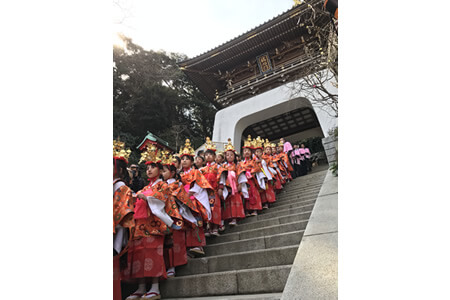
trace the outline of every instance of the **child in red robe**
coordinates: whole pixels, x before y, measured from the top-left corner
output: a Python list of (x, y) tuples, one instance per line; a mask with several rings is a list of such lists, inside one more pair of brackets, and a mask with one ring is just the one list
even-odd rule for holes
[(190, 229), (186, 231), (186, 245), (189, 249), (189, 255), (195, 257), (205, 255), (203, 248), (206, 244), (205, 236), (203, 227), (212, 217), (212, 208), (214, 204), (213, 200), (209, 198), (209, 195), (213, 189), (206, 179), (199, 170), (192, 167), (194, 160), (194, 151), (190, 144), (190, 140), (188, 138), (185, 143), (185, 147), (181, 149), (179, 154), (181, 159), (182, 170), (180, 174), (183, 187), (189, 195), (191, 200), (195, 202), (200, 214), (196, 215), (199, 226), (194, 229)]
[(134, 200), (132, 191), (125, 183), (128, 178), (127, 163), (131, 151), (124, 149), (124, 143), (119, 141), (113, 141), (113, 253), (113, 300), (122, 300), (121, 291), (121, 271), (120, 262), (122, 258), (126, 258), (127, 246), (135, 226), (133, 217), (134, 211)]
[(213, 189), (209, 194), (210, 202), (214, 202), (214, 206), (212, 209), (212, 217), (208, 224), (207, 228), (207, 232), (205, 232), (205, 236), (220, 236), (219, 232), (219, 228), (222, 224), (221, 201), (218, 195), (218, 172), (219, 168), (215, 160), (216, 145), (212, 143), (209, 137), (207, 137), (206, 140), (205, 150), (204, 154), (206, 162), (206, 166), (200, 169), (200, 170), (207, 180)]
[(180, 176), (177, 173), (177, 169), (172, 157), (166, 154), (162, 162), (163, 166), (162, 175), (171, 192), (171, 196), (170, 199), (174, 200), (166, 202), (171, 203), (171, 207), (169, 209), (166, 205), (166, 211), (171, 208), (176, 208), (179, 212), (182, 218), (180, 221), (176, 219), (177, 225), (182, 226), (181, 230), (173, 231), (172, 238), (172, 247), (165, 248), (165, 256), (167, 271), (167, 277), (175, 277), (175, 267), (187, 264), (186, 234), (186, 230), (194, 229), (198, 226), (197, 219), (193, 216), (200, 213), (196, 206), (194, 201), (192, 201), (182, 185)]
[(246, 184), (247, 180), (245, 176), (245, 171), (240, 169), (236, 159), (236, 152), (233, 145), (231, 143), (231, 139), (228, 139), (228, 143), (225, 147), (225, 153), (226, 163), (223, 164), (219, 170), (219, 188), (218, 193), (220, 198), (224, 200), (224, 206), (222, 210), (222, 219), (228, 221), (229, 226), (237, 226), (237, 220), (245, 218), (242, 198), (240, 193), (242, 189), (245, 194), (247, 188)]
[(246, 172), (245, 173), (247, 180), (248, 197), (245, 198), (245, 204), (246, 216), (255, 216), (259, 213), (256, 212), (262, 210), (262, 204), (260, 195), (258, 189), (258, 183), (256, 177), (256, 173), (261, 172), (260, 168), (256, 168), (256, 164), (252, 157), (252, 152), (253, 148), (250, 134), (244, 144), (242, 152), (243, 154), (243, 160), (239, 163), (239, 167)]
[[(138, 299), (155, 300), (161, 298), (159, 288), (159, 280), (167, 277), (165, 264), (163, 255), (165, 236), (171, 234), (171, 229), (180, 230), (181, 226), (177, 225), (166, 211), (166, 202), (170, 200), (170, 190), (167, 185), (159, 178), (162, 167), (160, 159), (157, 155), (157, 149), (153, 146), (149, 146), (141, 156), (141, 161), (146, 160), (147, 170), (147, 175), (149, 179), (149, 184), (137, 193), (137, 199), (135, 205), (135, 212), (134, 217), (136, 225), (130, 244), (128, 252), (128, 264), (127, 268), (124, 272), (124, 276), (130, 280), (138, 283), (138, 289), (132, 294), (125, 299), (128, 300), (134, 300)], [(151, 288), (146, 293), (146, 285), (147, 281), (151, 282)], [(175, 215), (180, 215), (172, 212)]]
[(269, 203), (275, 202), (275, 193), (273, 187), (273, 183), (274, 179), (273, 174), (269, 169), (271, 162), (269, 158), (264, 159), (263, 150), (263, 145), (264, 141), (258, 136), (254, 141), (255, 155), (254, 160), (257, 165), (265, 175), (265, 182), (266, 180), (265, 188), (260, 188), (259, 190), (264, 210), (269, 208)]

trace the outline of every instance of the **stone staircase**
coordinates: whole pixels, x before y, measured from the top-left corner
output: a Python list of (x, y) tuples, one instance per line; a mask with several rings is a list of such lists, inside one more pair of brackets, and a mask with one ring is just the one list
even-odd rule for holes
[(189, 259), (188, 265), (177, 267), (177, 276), (160, 284), (162, 299), (220, 299), (224, 300), (253, 299), (262, 299), (269, 300), (280, 299), (299, 245), (327, 171), (327, 166), (316, 167), (312, 173), (298, 178), (287, 184), (281, 193), (277, 195), (277, 202), (257, 216), (249, 217), (239, 222), (237, 227), (228, 229), (219, 237), (211, 237), (207, 239), (207, 245), (205, 249), (206, 256), (202, 258)]

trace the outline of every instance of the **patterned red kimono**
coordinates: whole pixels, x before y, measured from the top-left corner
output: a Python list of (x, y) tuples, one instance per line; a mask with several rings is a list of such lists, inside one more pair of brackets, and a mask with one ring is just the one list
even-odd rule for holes
[(218, 173), (219, 169), (218, 165), (214, 162), (207, 162), (206, 166), (200, 169), (201, 172), (208, 181), (213, 189), (209, 194), (209, 199), (214, 198), (214, 206), (212, 209), (212, 218), (210, 222), (214, 224), (221, 225), (222, 218), (221, 207), (221, 202), (217, 192), (218, 190)]
[[(275, 187), (278, 191), (281, 191), (283, 186), (286, 182), (284, 178), (283, 177), (282, 170), (284, 166), (283, 165), (281, 161), (281, 157), (277, 154), (273, 155), (272, 156), (272, 161), (274, 165), (274, 168), (277, 172), (277, 182), (278, 182)], [(275, 168), (275, 163), (278, 166), (276, 167)]]
[(277, 165), (280, 170), (281, 174), (284, 180), (287, 176), (288, 172), (284, 162), (283, 155), (283, 153), (276, 153), (278, 154), (274, 155), (274, 158), (277, 163)]
[(283, 160), (286, 166), (287, 164), (287, 178), (290, 180), (292, 180), (291, 172), (293, 171), (293, 168), (291, 164), (290, 163), (287, 153), (283, 152), (282, 152), (279, 154), (282, 160), (282, 162)]
[[(206, 241), (204, 233), (203, 225), (208, 222), (208, 214), (206, 209), (202, 203), (197, 199), (193, 196), (190, 196), (191, 201), (194, 202), (199, 212), (197, 216), (199, 219), (198, 223), (198, 227), (192, 228), (187, 229), (186, 234), (186, 247), (201, 247), (206, 245)], [(186, 191), (194, 187), (195, 183), (202, 189), (212, 190), (211, 186), (206, 179), (199, 170), (191, 168), (180, 173), (182, 181), (183, 187)], [(210, 205), (214, 205), (210, 200)]]
[(254, 175), (261, 170), (257, 169), (255, 162), (251, 159), (246, 159), (240, 162), (239, 165), (240, 169), (246, 172), (249, 196), (249, 197), (245, 202), (245, 209), (249, 211), (258, 210), (262, 210), (262, 204), (260, 194), (258, 190), (258, 184)]
[[(122, 185), (114, 191), (113, 196), (113, 233), (116, 233), (116, 226), (119, 225), (128, 229), (128, 233), (131, 237), (135, 227), (135, 223), (132, 217), (134, 213), (134, 200), (132, 196), (132, 192), (130, 188), (126, 185)], [(122, 250), (120, 254), (113, 257), (113, 290), (114, 300), (121, 300), (121, 284), (120, 257), (122, 253), (126, 252), (126, 250)], [(113, 181), (113, 186), (119, 181), (117, 180)]]
[[(135, 218), (137, 213), (136, 209), (139, 204), (148, 217), (135, 219), (136, 228), (131, 240), (128, 252), (128, 262), (127, 269), (123, 272), (123, 276), (128, 279), (151, 277), (158, 277), (167, 278), (163, 255), (164, 234), (170, 234), (170, 228), (156, 216), (152, 212), (148, 206), (147, 201), (140, 199), (136, 199), (135, 212)], [(150, 184), (136, 194), (140, 194), (145, 192), (153, 197), (166, 203), (170, 195), (170, 190), (167, 185), (162, 180), (158, 180)]]
[[(180, 223), (176, 222), (176, 224), (184, 228), (181, 230), (173, 230), (172, 238), (173, 240), (173, 245), (171, 248), (165, 249), (166, 268), (174, 267), (187, 264), (186, 237), (186, 229), (194, 227), (196, 225), (186, 221)], [(175, 198), (181, 202), (187, 205), (192, 211), (196, 211), (198, 214), (198, 211), (183, 188), (179, 185), (182, 185), (175, 179), (169, 181), (168, 186), (171, 191), (172, 198), (176, 205)]]
[[(232, 191), (232, 184), (236, 186), (239, 185), (237, 181), (240, 174), (245, 170), (240, 170), (239, 165), (232, 163), (227, 162), (222, 165), (219, 170), (218, 175), (219, 181), (223, 172), (227, 172), (224, 174), (226, 177), (225, 184), (219, 184), (219, 188), (226, 189), (228, 190), (228, 194), (224, 202), (224, 206), (222, 210), (222, 220), (236, 219), (240, 219), (245, 218), (245, 214), (243, 206), (243, 202), (240, 193), (236, 191), (236, 192), (233, 196)], [(233, 183), (229, 181), (228, 176), (228, 172), (234, 171), (236, 176)]]
[(282, 190), (282, 188), (281, 181), (282, 183), (281, 175), (276, 168), (273, 162), (273, 158), (272, 155), (269, 155), (263, 154), (262, 158), (266, 161), (267, 165), (276, 171), (276, 173), (277, 174), (273, 175), (274, 182), (273, 188), (278, 191)]
[[(274, 203), (276, 200), (275, 196), (274, 187), (273, 187), (275, 180), (273, 179), (268, 181), (265, 192), (264, 190), (260, 191), (260, 194), (263, 205), (265, 203)], [(263, 154), (262, 159), (266, 162), (267, 166), (268, 167), (272, 167), (273, 169), (273, 165), (270, 156)]]

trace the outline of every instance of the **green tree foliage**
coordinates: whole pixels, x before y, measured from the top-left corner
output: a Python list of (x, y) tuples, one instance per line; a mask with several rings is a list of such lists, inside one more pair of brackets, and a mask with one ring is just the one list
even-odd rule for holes
[(170, 146), (178, 150), (186, 138), (190, 138), (195, 148), (203, 143), (206, 136), (212, 136), (214, 118), (217, 108), (204, 97), (199, 91), (179, 69), (176, 63), (188, 58), (185, 54), (148, 51), (137, 45), (129, 38), (121, 36), (125, 43), (125, 50), (114, 45), (113, 52), (113, 132), (114, 138), (120, 137), (133, 152), (130, 158), (130, 162), (136, 162), (139, 158), (136, 148), (149, 131), (169, 142)]

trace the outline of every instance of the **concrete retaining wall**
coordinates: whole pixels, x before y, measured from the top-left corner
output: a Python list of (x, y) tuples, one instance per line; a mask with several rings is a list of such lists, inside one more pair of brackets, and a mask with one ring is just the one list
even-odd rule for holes
[(338, 139), (336, 137), (332, 136), (328, 136), (328, 137), (322, 139), (322, 143), (327, 157), (328, 163), (330, 165), (335, 162), (337, 161), (337, 159)]

